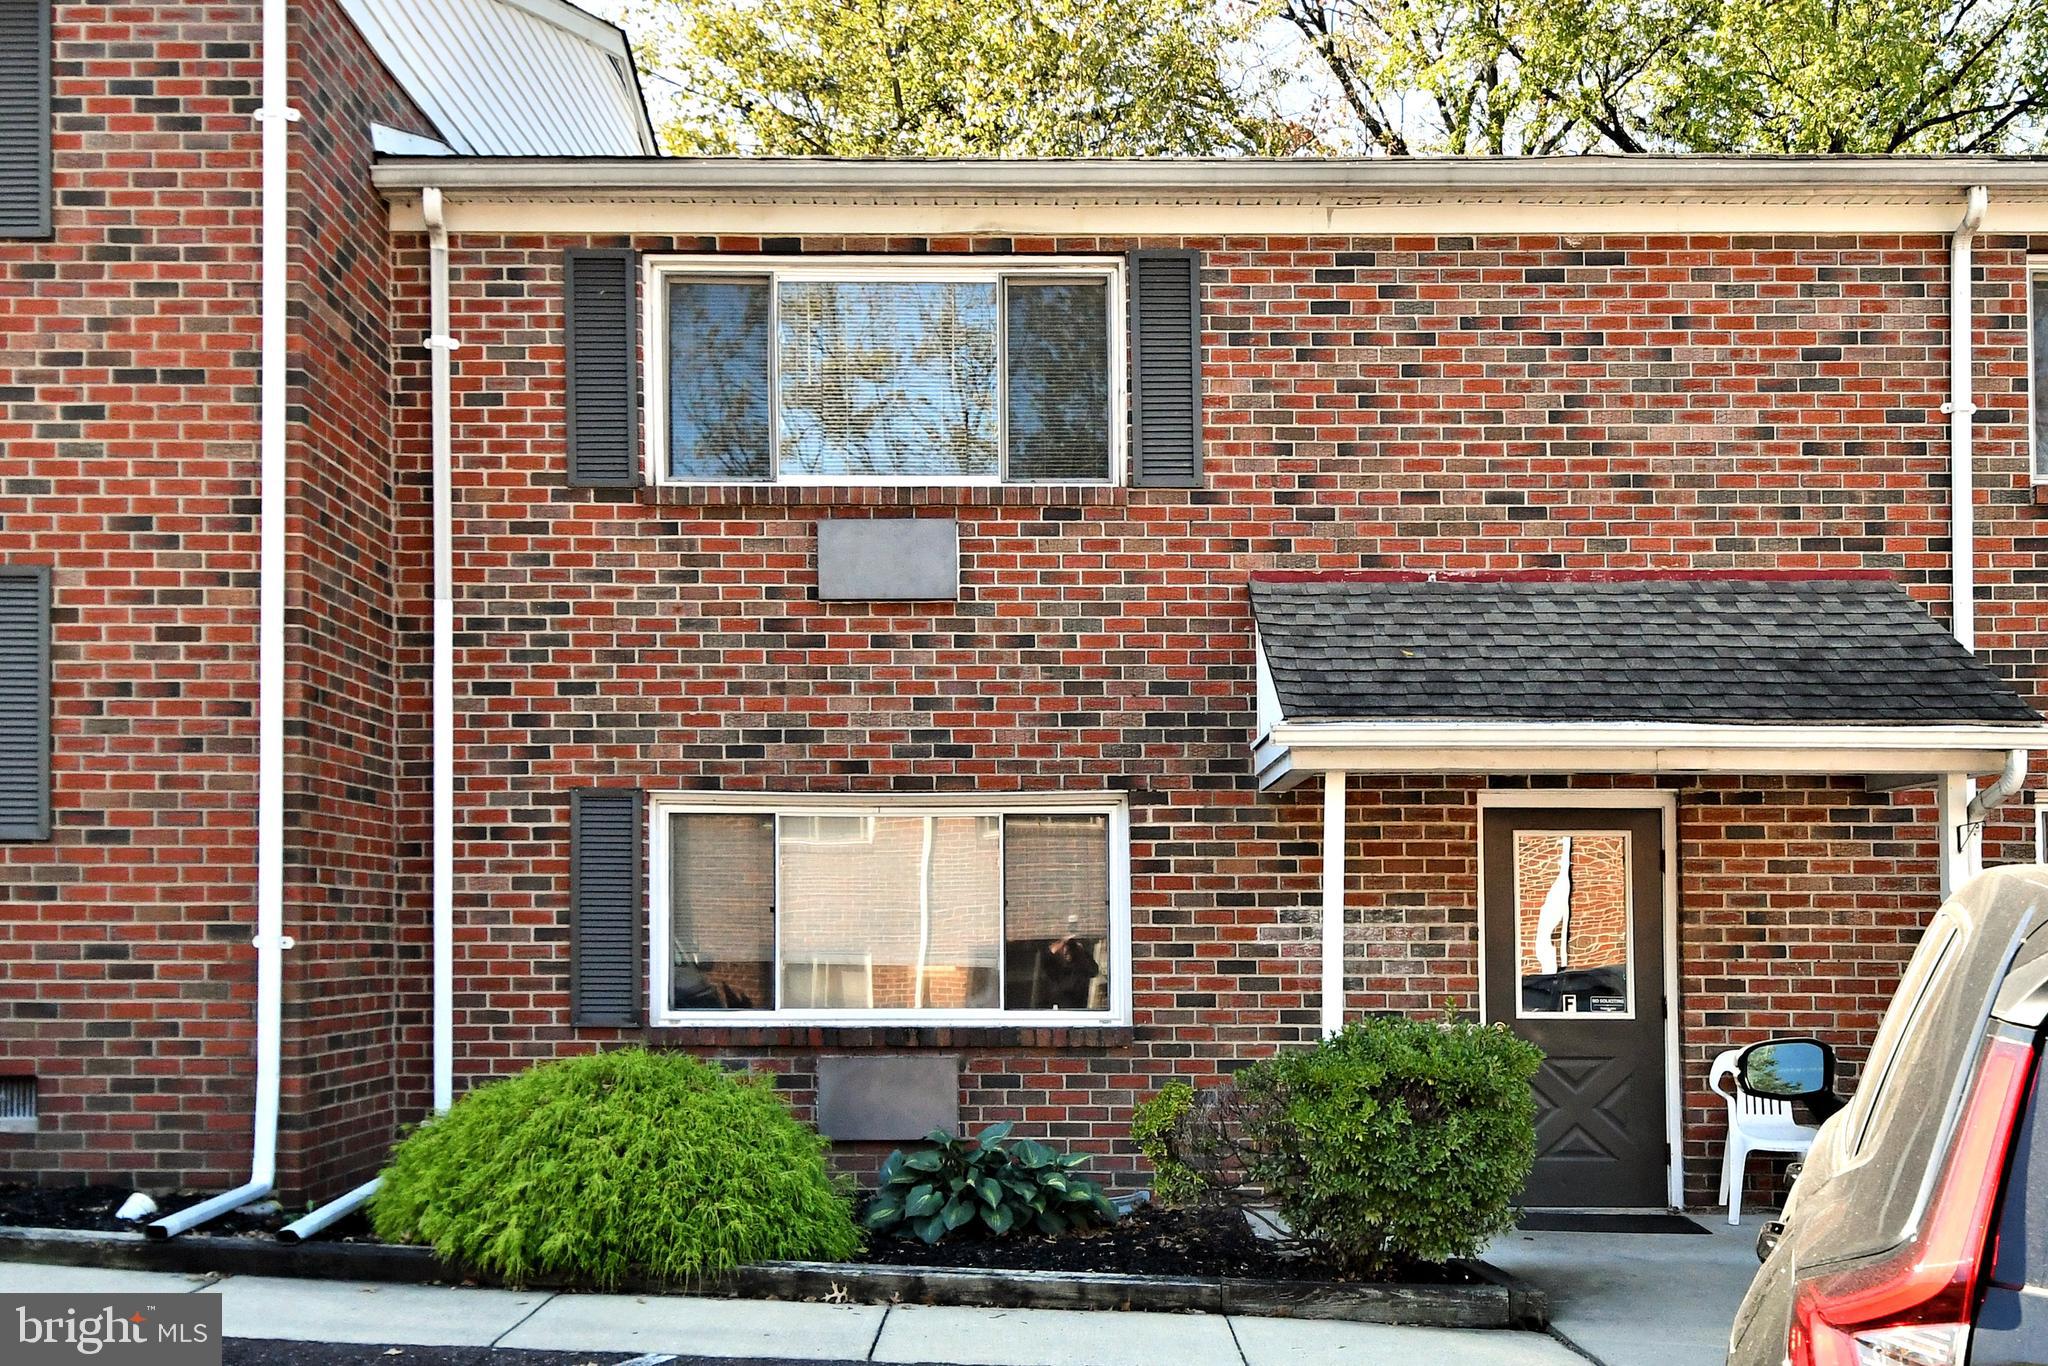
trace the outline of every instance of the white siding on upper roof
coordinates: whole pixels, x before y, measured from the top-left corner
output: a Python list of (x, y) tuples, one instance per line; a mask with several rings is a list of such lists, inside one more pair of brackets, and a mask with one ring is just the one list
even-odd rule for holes
[(485, 156), (637, 156), (655, 152), (623, 34), (562, 0), (341, 0), (344, 7), (382, 61), (455, 153)]

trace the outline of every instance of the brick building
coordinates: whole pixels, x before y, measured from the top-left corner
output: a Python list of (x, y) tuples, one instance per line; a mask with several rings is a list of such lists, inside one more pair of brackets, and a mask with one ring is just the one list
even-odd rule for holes
[[(1478, 1013), (1529, 1033), (1551, 1052), (1535, 1203), (1658, 1205), (1711, 1199), (1720, 1149), (1713, 1055), (1775, 1032), (1827, 1037), (1854, 1068), (1920, 924), (1975, 863), (2037, 856), (2019, 792), (2047, 686), (2031, 409), (2033, 245), (2048, 247), (2048, 168), (2022, 161), (1593, 158), (1512, 162), (715, 163), (491, 140), (511, 123), (465, 46), (415, 71), (367, 3), (292, 7), (291, 253), (282, 670), (260, 669), (256, 23), (183, 35), (173, 6), (116, 39), (96, 7), (55, 5), (55, 235), (0, 247), (0, 551), (33, 627), (48, 583), (48, 817), (0, 848), (1, 1071), (32, 1082), (33, 1131), (4, 1138), (19, 1173), (161, 1185), (235, 1182), (258, 1087), (259, 697), (282, 699), (280, 1186), (324, 1197), (371, 1173), (394, 1126), (476, 1083), (570, 1051), (646, 1041), (770, 1070), (857, 1166), (931, 1119), (996, 1120), (1094, 1152), (1119, 1185), (1143, 1179), (1125, 1130), (1134, 1101), (1374, 1011)], [(36, 750), (33, 704), (8, 722)]]

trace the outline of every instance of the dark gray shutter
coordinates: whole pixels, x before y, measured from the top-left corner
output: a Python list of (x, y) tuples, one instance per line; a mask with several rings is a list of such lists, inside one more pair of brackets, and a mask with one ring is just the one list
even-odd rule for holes
[(626, 489), (640, 483), (638, 448), (638, 369), (636, 305), (636, 254), (631, 250), (567, 250), (564, 262), (565, 331), (569, 485)]
[(630, 789), (579, 789), (571, 792), (571, 1022), (581, 1025), (631, 1026), (642, 1023), (641, 967), (645, 892), (643, 793)]
[(1202, 425), (1200, 252), (1188, 250), (1143, 250), (1130, 253), (1128, 265), (1131, 365), (1131, 435), (1133, 482), (1141, 486), (1199, 487), (1202, 482)]
[(18, 841), (47, 840), (50, 834), (50, 572), (41, 566), (0, 566), (0, 839)]
[(50, 19), (53, 0), (0, 0), (0, 237), (45, 237), (51, 234), (51, 160)]

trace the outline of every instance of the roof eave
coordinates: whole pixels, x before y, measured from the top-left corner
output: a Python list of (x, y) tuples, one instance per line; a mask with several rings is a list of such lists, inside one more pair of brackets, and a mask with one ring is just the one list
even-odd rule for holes
[(376, 184), (388, 194), (404, 194), (432, 184), (445, 192), (482, 191), (497, 195), (746, 195), (768, 197), (857, 194), (869, 198), (1113, 198), (1122, 200), (1221, 195), (1235, 199), (1458, 196), (1579, 197), (1651, 194), (1786, 201), (1946, 201), (1981, 183), (1993, 191), (2048, 194), (2048, 158), (1612, 156), (1525, 158), (1286, 158), (906, 159), (672, 158), (650, 157), (497, 157), (466, 159), (386, 159), (374, 170)]
[(1999, 772), (2010, 751), (2048, 749), (2048, 723), (1850, 724), (1734, 724), (1675, 722), (1596, 723), (1521, 721), (1374, 722), (1281, 720), (1258, 738), (1253, 760), (1262, 790), (1284, 790), (1319, 772), (1452, 775), (1688, 774), (1887, 775), (1985, 774)]

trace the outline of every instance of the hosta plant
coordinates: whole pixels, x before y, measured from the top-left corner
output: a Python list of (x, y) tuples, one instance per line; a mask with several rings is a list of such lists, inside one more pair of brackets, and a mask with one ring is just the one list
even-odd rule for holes
[(1077, 1173), (1087, 1160), (1086, 1154), (1061, 1154), (1049, 1146), (1030, 1140), (1007, 1140), (1012, 1125), (1004, 1121), (971, 1139), (933, 1130), (923, 1148), (893, 1152), (880, 1168), (877, 1193), (864, 1213), (864, 1226), (877, 1233), (913, 1234), (929, 1245), (964, 1230), (999, 1237), (1022, 1231), (1051, 1235), (1113, 1222), (1117, 1212), (1098, 1184)]

